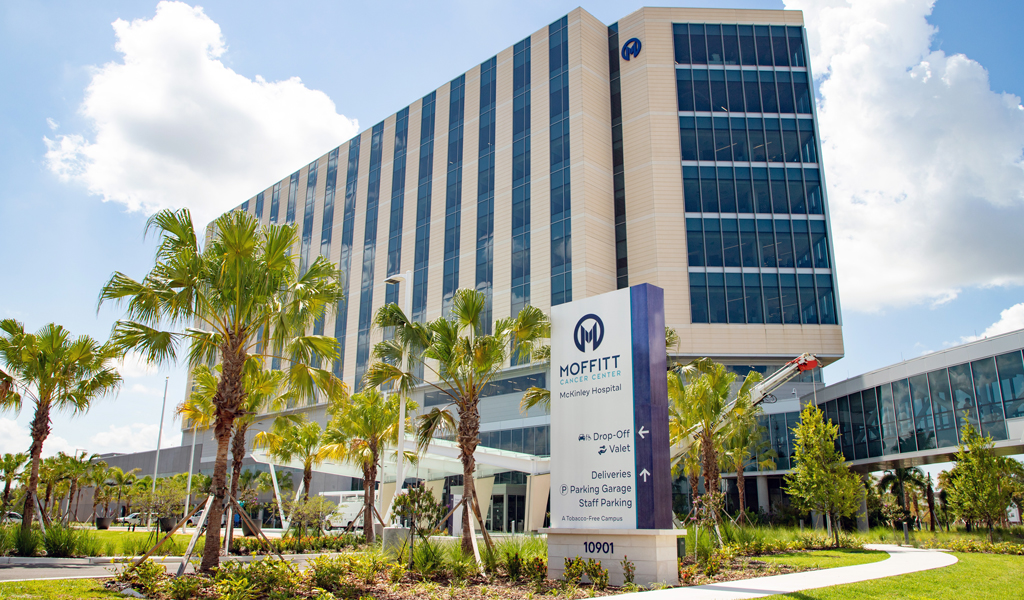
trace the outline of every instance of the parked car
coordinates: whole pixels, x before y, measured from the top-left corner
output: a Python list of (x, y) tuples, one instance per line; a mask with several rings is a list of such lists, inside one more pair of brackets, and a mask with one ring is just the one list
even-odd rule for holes
[(145, 525), (147, 520), (147, 515), (140, 513), (136, 512), (129, 515), (125, 517), (121, 517), (119, 521), (120, 523), (131, 526), (134, 525), (134, 526)]
[(9, 511), (4, 513), (2, 518), (0, 518), (0, 523), (11, 524), (22, 524), (22, 515), (18, 513)]
[(342, 493), (339, 497), (338, 505), (334, 512), (328, 517), (324, 526), (328, 531), (335, 529), (345, 529), (351, 527), (362, 527), (363, 522), (364, 494), (362, 490)]

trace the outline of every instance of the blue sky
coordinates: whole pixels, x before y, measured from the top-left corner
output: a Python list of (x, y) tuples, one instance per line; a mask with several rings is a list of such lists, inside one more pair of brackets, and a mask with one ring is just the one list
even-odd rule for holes
[[(153, 243), (142, 238), (147, 211), (160, 206), (187, 206), (208, 215), (233, 206), (282, 176), (576, 7), (576, 1), (339, 3), (205, 2), (201, 13), (181, 5), (158, 16), (156, 2), (6, 2), (0, 9), (0, 165), (0, 219), (5, 259), (0, 267), (0, 317), (15, 317), (32, 330), (51, 320), (104, 340), (121, 311), (110, 305), (96, 311), (97, 292), (115, 269), (139, 276), (151, 265)], [(1024, 326), (1024, 253), (1019, 234), (1024, 208), (1024, 176), (1020, 163), (1024, 140), (1024, 63), (1018, 57), (1024, 10), (1022, 3), (959, 1), (860, 3), (853, 9), (836, 0), (825, 11), (819, 2), (793, 1), (789, 7), (804, 10), (810, 32), (836, 247), (847, 356), (825, 371), (829, 383), (987, 333)], [(48, 450), (134, 451), (154, 447), (164, 377), (170, 377), (169, 406), (182, 401), (185, 376), (182, 367), (158, 370), (131, 364), (120, 396), (103, 400), (85, 417), (57, 416)], [(0, 416), (0, 452), (21, 448), (30, 414)], [(609, 24), (643, 3), (594, 1), (582, 7)], [(783, 8), (782, 2), (708, 2), (692, 6)], [(268, 126), (271, 115), (295, 114), (286, 133)], [(168, 415), (163, 439), (181, 439)], [(237, 136), (239, 122), (256, 134)]]

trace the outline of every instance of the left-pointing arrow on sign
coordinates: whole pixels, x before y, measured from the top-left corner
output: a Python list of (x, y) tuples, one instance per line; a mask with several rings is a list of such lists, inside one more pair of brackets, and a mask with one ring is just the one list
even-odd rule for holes
[(650, 432), (646, 430), (644, 426), (641, 426), (637, 433), (642, 438), (640, 439), (645, 439), (645, 435)]
[(647, 482), (648, 477), (652, 474), (645, 468), (639, 473), (639, 476), (643, 477), (645, 483), (646, 482)]

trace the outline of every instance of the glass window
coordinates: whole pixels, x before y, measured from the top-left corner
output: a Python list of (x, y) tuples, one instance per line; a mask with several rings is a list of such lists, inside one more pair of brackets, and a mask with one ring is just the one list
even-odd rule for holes
[(790, 56), (790, 65), (794, 67), (804, 67), (805, 63), (803, 49), (803, 39), (801, 27), (787, 26), (788, 40), (788, 44)]
[(835, 305), (831, 275), (819, 274), (821, 275), (815, 275), (818, 298), (818, 311), (820, 323), (824, 325), (833, 325), (837, 324), (837, 315)]
[(811, 253), (810, 238), (808, 232), (808, 222), (800, 220), (792, 221), (796, 268), (809, 268), (813, 266), (812, 262)]
[(746, 103), (746, 111), (756, 113), (762, 112), (760, 94), (757, 71), (742, 71), (743, 86)]
[(741, 64), (752, 66), (757, 64), (757, 56), (755, 48), (755, 44), (753, 30), (753, 26), (749, 25), (740, 25), (738, 28), (739, 37), (740, 59)]
[(714, 117), (714, 132), (716, 152), (715, 151), (717, 161), (732, 161), (732, 144), (730, 139), (729, 126), (729, 119), (725, 117)]
[(712, 119), (709, 117), (696, 117), (698, 152), (698, 159), (704, 161), (713, 161), (715, 157), (715, 150), (712, 126)]
[(792, 74), (793, 78), (793, 88), (795, 99), (796, 112), (799, 114), (811, 114), (811, 102), (810, 91), (807, 78), (807, 74), (802, 72), (796, 72)]
[(829, 268), (829, 256), (825, 222), (818, 220), (808, 221), (808, 224), (810, 229), (811, 243), (813, 250), (813, 266), (817, 268)]
[(682, 160), (696, 161), (698, 156), (697, 147), (696, 125), (694, 117), (679, 117), (680, 129), (681, 157)]
[(763, 318), (760, 279), (758, 273), (744, 273), (743, 277), (745, 288), (746, 318), (746, 323), (763, 323)]
[(720, 207), (720, 211), (724, 213), (733, 213), (737, 212), (735, 188), (733, 181), (733, 167), (717, 167)]
[(795, 267), (792, 241), (790, 230), (790, 222), (785, 220), (775, 220), (776, 254), (779, 268), (790, 268)]
[(710, 323), (727, 323), (727, 318), (726, 301), (724, 279), (723, 273), (707, 273)]
[(840, 436), (841, 450), (847, 460), (853, 460), (855, 456), (853, 449), (853, 425), (850, 407), (849, 398), (845, 396), (837, 400), (837, 407), (840, 429)]
[(771, 40), (769, 34), (769, 26), (754, 26), (754, 31), (758, 65), (763, 66), (773, 66)]
[(795, 162), (801, 161), (808, 163), (817, 163), (816, 152), (816, 147), (813, 122), (808, 119), (798, 119), (797, 122), (799, 126), (799, 145)]
[(817, 300), (814, 284), (814, 276), (809, 274), (801, 274), (797, 276), (800, 289), (801, 313), (801, 319), (804, 324), (818, 324), (818, 317), (816, 308)]
[(861, 392), (864, 411), (865, 433), (867, 441), (867, 449), (869, 457), (877, 457), (882, 455), (881, 429), (879, 419), (879, 413), (876, 396), (874, 387)]
[(692, 267), (698, 267), (705, 266), (703, 232), (701, 219), (693, 218), (686, 219), (687, 229), (688, 265)]
[(885, 384), (875, 389), (876, 391), (881, 417), (882, 451), (883, 455), (900, 453), (899, 442), (894, 413), (894, 401), (892, 389), (890, 384)]
[(790, 64), (788, 49), (786, 42), (786, 26), (773, 26), (771, 28), (771, 35), (774, 52), (773, 51), (775, 66), (789, 66)]
[(692, 76), (694, 91), (694, 110), (699, 111), (712, 111), (708, 71), (704, 69), (696, 69), (692, 71)]
[(936, 443), (927, 375), (922, 374), (909, 378), (914, 416), (918, 450), (936, 449)]
[(673, 24), (674, 50), (674, 56), (676, 64), (690, 64), (690, 51), (688, 27), (686, 24)]
[(761, 96), (762, 112), (767, 113), (779, 113), (779, 108), (776, 93), (775, 76), (773, 72), (769, 71), (758, 71), (761, 90)]
[(750, 214), (754, 212), (753, 203), (753, 195), (752, 184), (750, 180), (750, 169), (746, 167), (734, 167), (736, 179), (737, 212)]
[(892, 383), (897, 419), (897, 427), (899, 434), (899, 442), (900, 452), (912, 452), (917, 450), (916, 432), (914, 428), (914, 424), (909, 385), (908, 381), (904, 379)]
[(676, 69), (677, 89), (677, 102), (679, 111), (694, 111), (694, 95), (692, 81), (692, 75), (690, 69)]
[(716, 171), (714, 167), (700, 167), (702, 203), (703, 212), (719, 212), (719, 205), (716, 178)]
[(775, 240), (772, 223), (772, 220), (765, 219), (756, 220), (760, 250), (760, 266), (773, 268), (776, 267)]
[(684, 189), (684, 204), (686, 212), (700, 212), (701, 210), (699, 171), (697, 167), (683, 167)]
[(764, 119), (765, 129), (765, 151), (768, 162), (783, 162), (784, 157), (781, 138), (781, 130), (779, 119), (770, 119)]
[(948, 370), (949, 379), (952, 392), (957, 431), (961, 431), (965, 424), (970, 424), (975, 430), (979, 431), (978, 415), (974, 397), (974, 390), (970, 365), (964, 364), (951, 367)]
[(757, 239), (754, 219), (739, 219), (739, 234), (741, 261), (742, 266), (747, 267), (758, 267)]
[(1024, 362), (1023, 364), (1021, 351), (1017, 351), (995, 357), (998, 371), (1006, 418), (1024, 417)]
[(727, 112), (729, 109), (726, 89), (725, 76), (725, 72), (720, 70), (713, 70), (709, 72), (712, 110), (719, 112)]
[(742, 78), (742, 74), (740, 71), (731, 70), (725, 71), (726, 83), (728, 93), (729, 107), (729, 112), (744, 112), (744, 96)]
[(689, 28), (691, 52), (691, 60), (692, 64), (707, 64), (707, 54), (704, 29), (704, 25), (698, 25), (690, 24)]
[(781, 71), (776, 73), (778, 98), (779, 102), (779, 113), (795, 113), (794, 93), (791, 81), (791, 75), (789, 72)]
[(779, 276), (781, 291), (783, 321), (787, 324), (801, 324), (800, 309), (797, 287), (796, 275), (790, 274), (780, 274)]
[(787, 197), (787, 188), (784, 169), (778, 168), (769, 169), (772, 199), (772, 209), (775, 214), (785, 214), (789, 213), (789, 201)]
[(799, 163), (801, 160), (801, 147), (799, 141), (799, 135), (797, 131), (797, 121), (794, 119), (781, 119), (783, 144), (783, 152), (785, 162), (794, 163)]
[[(745, 120), (741, 117), (733, 117), (729, 120), (732, 134), (733, 154), (733, 160), (738, 161), (748, 161), (749, 157), (745, 124)], [(728, 73), (735, 73), (731, 71)]]
[(742, 274), (738, 273), (725, 273), (726, 285), (727, 310), (730, 323), (745, 323), (744, 293), (742, 282)]
[(723, 259), (725, 267), (741, 267), (740, 247), (738, 227), (738, 222), (734, 219), (725, 219), (721, 220), (722, 228)]
[(773, 414), (768, 416), (769, 422), (769, 432), (772, 448), (778, 456), (775, 459), (777, 469), (783, 470), (790, 468), (789, 455), (789, 444), (787, 423), (785, 414)]
[(766, 273), (761, 275), (762, 281), (762, 289), (764, 301), (765, 323), (776, 324), (782, 323), (782, 312), (779, 289), (778, 276), (774, 274), (768, 274)]
[(801, 169), (787, 168), (788, 189), (790, 198), (790, 212), (793, 214), (806, 214), (806, 199), (804, 193), (804, 186), (801, 177)]
[(720, 223), (718, 219), (703, 219), (705, 242), (705, 255), (706, 265), (710, 267), (723, 267), (723, 256), (722, 241)]
[(689, 273), (690, 291), (691, 321), (694, 323), (709, 323), (708, 299), (706, 283), (706, 277), (704, 273)]
[(975, 387), (976, 398), (982, 427), (982, 435), (990, 435), (995, 441), (1008, 439), (1004, 419), (1002, 402), (994, 358), (971, 362)]
[(753, 181), (753, 187), (756, 213), (769, 214), (772, 212), (770, 189), (768, 179), (768, 170), (764, 168), (752, 168)]
[(737, 25), (722, 25), (723, 43), (723, 50), (724, 64), (729, 65), (738, 65), (740, 61), (737, 29)]
[(958, 439), (953, 408), (952, 397), (946, 368), (931, 372), (927, 375), (936, 430), (936, 441), (937, 447), (947, 447), (957, 445)]
[(721, 25), (706, 25), (706, 39), (708, 50), (708, 63), (718, 65), (723, 64), (723, 52), (721, 32)]

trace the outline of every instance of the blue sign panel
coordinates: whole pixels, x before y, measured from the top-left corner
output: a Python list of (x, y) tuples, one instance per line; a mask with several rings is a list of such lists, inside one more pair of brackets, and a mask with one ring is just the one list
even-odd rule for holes
[(622, 48), (621, 55), (624, 61), (629, 61), (633, 57), (638, 56), (641, 50), (642, 44), (638, 38), (631, 38), (625, 42)]

